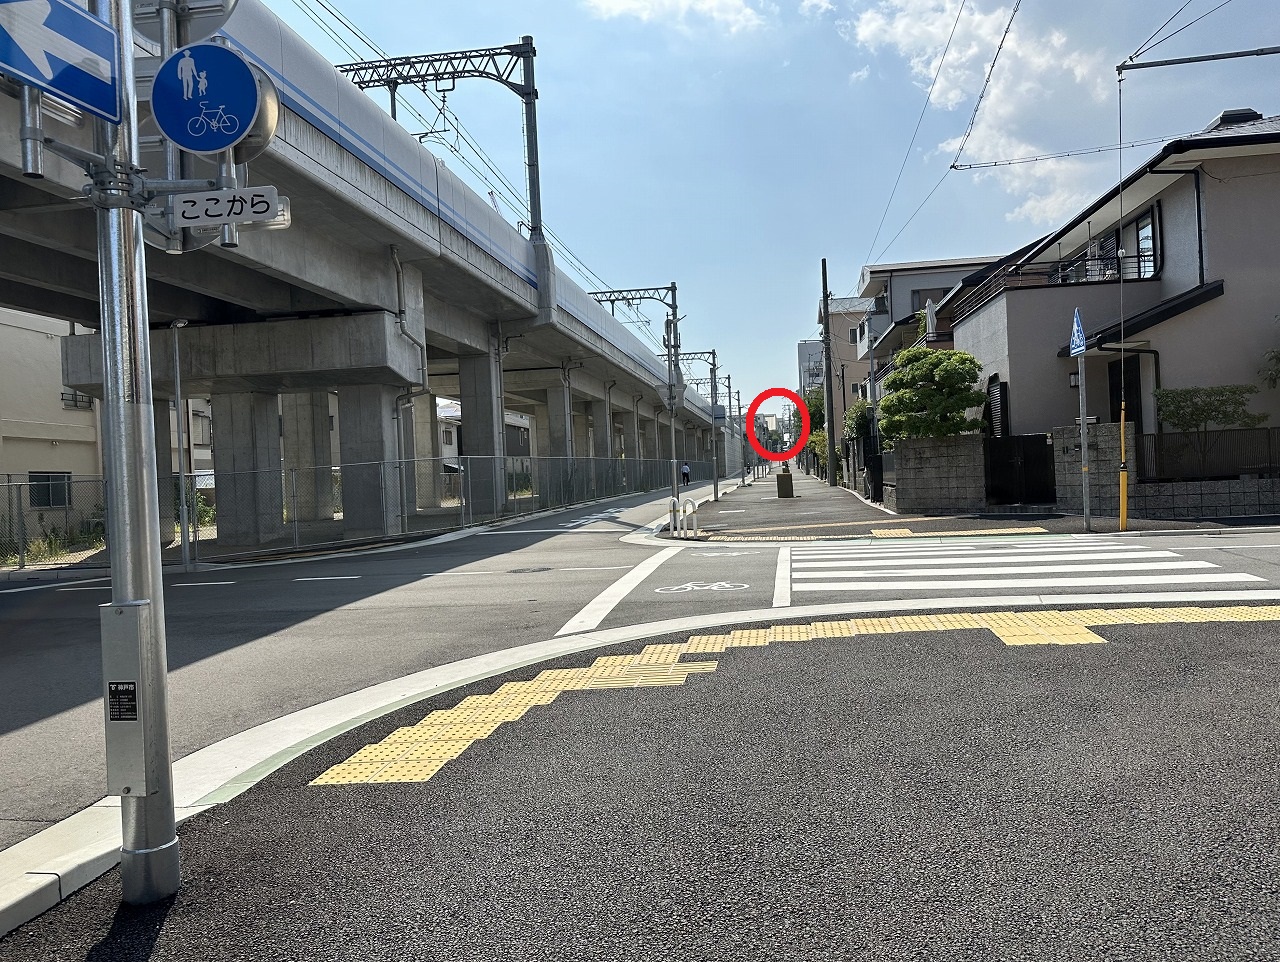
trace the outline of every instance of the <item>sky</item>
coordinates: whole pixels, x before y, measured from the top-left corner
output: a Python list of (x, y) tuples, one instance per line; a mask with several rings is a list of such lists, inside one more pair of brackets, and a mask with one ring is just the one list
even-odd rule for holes
[[(864, 264), (1006, 254), (1058, 226), (1158, 149), (1160, 143), (1023, 164), (949, 171), (950, 164), (988, 163), (1114, 145), (1120, 140), (1115, 66), (1154, 40), (1139, 62), (1280, 45), (1280, 0), (673, 0), (265, 0), (286, 22), (335, 63), (500, 45), (534, 36), (544, 221), (569, 252), (557, 251), (558, 266), (572, 271), (574, 257), (595, 275), (574, 278), (588, 290), (678, 284), (683, 349), (715, 350), (746, 406), (759, 391), (796, 385), (796, 342), (817, 336), (823, 257), (834, 297), (853, 295)], [(525, 183), (521, 101), (490, 80), (463, 80), (447, 95), (446, 116), (422, 94), (400, 92), (430, 124), (399, 111), (410, 132), (439, 128), (428, 147), (484, 197), (492, 189), (504, 217), (521, 220)], [(1165, 139), (1205, 128), (1223, 109), (1251, 106), (1267, 116), (1280, 115), (1280, 55), (1127, 72), (1123, 92), (1123, 141)], [(662, 307), (645, 309), (660, 339)], [(336, 14), (364, 35), (357, 41)], [(385, 107), (386, 91), (369, 92)]]

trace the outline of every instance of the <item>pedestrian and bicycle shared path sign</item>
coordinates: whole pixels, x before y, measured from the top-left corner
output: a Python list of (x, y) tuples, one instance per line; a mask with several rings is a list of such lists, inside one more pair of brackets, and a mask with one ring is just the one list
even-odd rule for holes
[(154, 79), (151, 98), (153, 116), (162, 134), (182, 149), (196, 154), (211, 154), (231, 149), (249, 134), (260, 109), (261, 95), (256, 76), (246, 61), (235, 51), (213, 43), (196, 43), (178, 50), (160, 65)]
[(120, 123), (120, 74), (117, 34), (113, 28), (68, 0), (0, 0), (0, 70), (112, 123)]

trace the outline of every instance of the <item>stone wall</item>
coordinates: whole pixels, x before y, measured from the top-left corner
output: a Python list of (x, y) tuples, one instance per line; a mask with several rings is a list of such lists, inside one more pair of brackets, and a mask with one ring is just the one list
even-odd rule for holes
[[(1184, 520), (1202, 517), (1242, 517), (1280, 513), (1280, 479), (1259, 478), (1215, 481), (1139, 482), (1132, 423), (1127, 425), (1127, 453), (1129, 468), (1129, 516), (1135, 518)], [(1119, 424), (1090, 424), (1088, 431), (1090, 459), (1090, 505), (1092, 515), (1117, 518), (1119, 512)], [(1073, 426), (1053, 429), (1058, 510), (1071, 514), (1082, 514), (1079, 427)]]
[(922, 513), (966, 513), (986, 510), (987, 505), (983, 438), (978, 435), (962, 435), (948, 438), (904, 439), (895, 444), (896, 464), (896, 486), (885, 485), (884, 506), (899, 512)]

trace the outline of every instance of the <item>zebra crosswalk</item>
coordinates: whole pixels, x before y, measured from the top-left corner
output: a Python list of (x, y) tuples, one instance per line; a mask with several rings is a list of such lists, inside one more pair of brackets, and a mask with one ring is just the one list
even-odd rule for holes
[(1266, 580), (1250, 573), (1228, 571), (1210, 561), (1189, 559), (1175, 551), (1133, 542), (1080, 540), (1069, 537), (902, 545), (877, 544), (796, 546), (785, 550), (779, 560), (779, 588), (786, 577), (787, 595), (803, 595), (806, 603), (821, 601), (820, 594), (862, 597), (928, 592), (932, 595), (971, 594), (987, 592), (1053, 594), (1072, 589), (1105, 589), (1109, 591), (1214, 589), (1228, 588)]

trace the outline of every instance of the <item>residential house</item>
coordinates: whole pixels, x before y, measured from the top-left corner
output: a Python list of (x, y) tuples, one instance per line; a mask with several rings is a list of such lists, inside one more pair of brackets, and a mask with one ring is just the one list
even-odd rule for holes
[[(985, 413), (993, 435), (1024, 435), (1072, 424), (1078, 416), (1077, 363), (1067, 349), (1075, 310), (1079, 311), (1086, 336), (1085, 371), (1089, 415), (1107, 423), (1121, 421), (1121, 400), (1138, 433), (1157, 431), (1153, 388), (1258, 383), (1264, 352), (1280, 346), (1280, 283), (1275, 252), (1280, 242), (1280, 119), (1246, 109), (1225, 111), (1202, 132), (1168, 142), (1143, 165), (1052, 233), (963, 279), (938, 308), (951, 316), (955, 348), (974, 354), (982, 363), (988, 401)], [(1271, 414), (1271, 424), (1280, 423), (1280, 392), (1268, 390), (1257, 396), (1253, 409)]]

